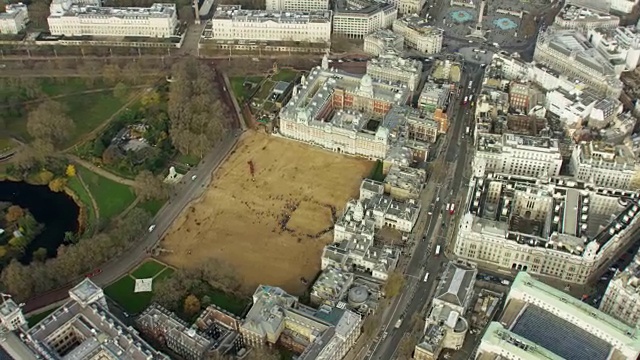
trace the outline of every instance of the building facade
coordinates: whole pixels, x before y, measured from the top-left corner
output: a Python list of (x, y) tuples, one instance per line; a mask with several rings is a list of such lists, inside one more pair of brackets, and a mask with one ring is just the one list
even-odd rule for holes
[(212, 29), (212, 40), (247, 40), (281, 42), (281, 41), (319, 43), (329, 42), (331, 37), (331, 11), (291, 12), (256, 10), (242, 10), (240, 6), (221, 6), (215, 13), (211, 21)]
[(584, 31), (597, 28), (614, 28), (619, 26), (620, 18), (598, 10), (567, 3), (558, 14), (555, 19), (554, 25), (566, 29), (580, 29)]
[(594, 184), (598, 186), (613, 188), (617, 189), (634, 190), (640, 188), (640, 168), (635, 159), (635, 154), (625, 145), (620, 145), (612, 146), (598, 142), (583, 142), (575, 146), (572, 153), (570, 165), (576, 179)]
[(535, 61), (547, 65), (553, 69), (563, 73), (568, 76), (572, 76), (582, 81), (591, 88), (609, 96), (618, 97), (622, 91), (622, 83), (619, 79), (621, 71), (617, 72), (609, 62), (591, 45), (583, 34), (575, 30), (560, 30), (549, 28), (544, 32), (540, 34), (537, 40), (534, 56)]
[(588, 358), (592, 360), (621, 359), (636, 359), (640, 353), (640, 343), (636, 326), (628, 326), (580, 301), (535, 279), (527, 273), (522, 272), (517, 275), (510, 289), (500, 321), (490, 323), (481, 340), (475, 359), (520, 359), (524, 360), (573, 359)]
[(367, 35), (381, 29), (389, 28), (397, 17), (397, 7), (390, 3), (380, 0), (342, 0), (336, 2), (334, 7), (333, 22), (333, 33), (337, 35), (353, 38), (363, 38)]
[(410, 92), (406, 85), (391, 84), (374, 81), (369, 75), (360, 76), (329, 70), (326, 55), (320, 67), (313, 68), (307, 78), (301, 78), (301, 84), (295, 88), (291, 100), (280, 110), (279, 131), (283, 136), (320, 146), (331, 151), (368, 157), (374, 159), (384, 159), (388, 151), (393, 145), (392, 135), (400, 124), (391, 121), (381, 122), (377, 128), (372, 130), (365, 125), (372, 119), (381, 119), (388, 113), (392, 106), (404, 104), (408, 101)]
[(440, 52), (442, 48), (444, 30), (429, 25), (425, 19), (415, 14), (393, 21), (393, 31), (405, 37), (405, 45), (427, 54), (435, 54)]
[(314, 11), (329, 10), (329, 0), (266, 0), (265, 4), (267, 11), (275, 11), (298, 12), (309, 12)]
[[(118, 8), (78, 5), (72, 5), (68, 9), (55, 7), (58, 11), (52, 12), (47, 19), (51, 35), (77, 36), (134, 37), (144, 37), (163, 38), (175, 36), (178, 25), (177, 12), (175, 4), (156, 3), (147, 8), (137, 7)], [(52, 10), (55, 4), (51, 4)]]
[(404, 15), (418, 13), (420, 13), (427, 1), (425, 0), (390, 0), (397, 6), (399, 14)]
[(509, 134), (498, 135), (479, 133), (475, 142), (476, 148), (473, 161), (473, 166), (478, 176), (482, 176), (485, 172), (509, 174), (536, 178), (541, 177), (546, 178), (559, 175), (562, 164), (562, 156), (557, 139)]
[(582, 182), (553, 178), (549, 180), (493, 174), (482, 177), (475, 177), (471, 180), (466, 205), (461, 210), (463, 214), (454, 250), (456, 256), (481, 264), (486, 264), (506, 272), (519, 270), (571, 283), (584, 284), (595, 277), (608, 266), (607, 262), (634, 240), (638, 225), (638, 196), (635, 192), (591, 186)]
[(363, 51), (371, 55), (378, 56), (387, 54), (394, 55), (401, 55), (404, 48), (404, 37), (395, 33), (388, 29), (380, 29), (364, 37), (364, 42)]
[(640, 255), (636, 254), (633, 260), (625, 269), (618, 271), (610, 281), (599, 307), (600, 311), (606, 313), (630, 326), (635, 327), (640, 324)]
[(422, 62), (416, 60), (406, 59), (393, 55), (383, 55), (370, 59), (367, 63), (366, 70), (366, 74), (377, 80), (381, 81), (406, 84), (411, 92), (418, 88), (421, 77), (422, 71)]
[(24, 30), (26, 26), (29, 21), (28, 11), (27, 6), (21, 3), (16, 4), (7, 4), (5, 7), (5, 12), (0, 13), (0, 34), (17, 34)]

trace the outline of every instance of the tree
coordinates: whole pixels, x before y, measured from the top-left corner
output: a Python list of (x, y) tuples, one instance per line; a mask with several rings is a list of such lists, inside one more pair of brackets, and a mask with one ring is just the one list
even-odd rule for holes
[(121, 75), (121, 71), (119, 67), (117, 65), (113, 64), (110, 64), (106, 65), (102, 68), (102, 72), (103, 78), (106, 83), (110, 85), (113, 85), (118, 83)]
[(38, 261), (43, 262), (46, 260), (47, 256), (47, 250), (44, 248), (41, 247), (34, 251), (32, 255), (34, 260)]
[(66, 168), (65, 173), (66, 176), (70, 178), (76, 176), (76, 168), (73, 164), (69, 164)]
[(136, 195), (144, 201), (152, 199), (166, 199), (168, 195), (168, 190), (166, 185), (160, 177), (153, 175), (150, 171), (144, 170), (137, 175), (135, 179), (136, 184), (135, 189)]
[(32, 296), (34, 280), (30, 271), (29, 267), (21, 264), (16, 260), (14, 259), (4, 268), (0, 277), (4, 286), (8, 292), (12, 294), (20, 300), (25, 300)]
[(66, 243), (73, 244), (77, 243), (80, 239), (78, 235), (75, 233), (71, 231), (67, 231), (64, 235), (64, 242)]
[(403, 275), (397, 271), (392, 272), (388, 278), (384, 288), (385, 292), (385, 296), (388, 298), (392, 298), (398, 295), (403, 287), (405, 282)]
[(200, 311), (201, 307), (200, 301), (195, 295), (191, 294), (185, 298), (184, 304), (184, 308), (183, 308), (185, 315), (189, 316), (193, 316), (195, 314)]
[(11, 205), (7, 210), (5, 216), (5, 220), (9, 223), (14, 223), (16, 222), (25, 215), (25, 211), (20, 207), (16, 205)]
[(61, 192), (65, 189), (67, 180), (66, 178), (56, 178), (52, 180), (51, 180), (48, 185), (51, 191), (56, 192)]
[(215, 145), (225, 134), (229, 125), (226, 121), (222, 105), (219, 100), (219, 95), (214, 82), (215, 75), (211, 69), (192, 58), (188, 57), (175, 64), (172, 68), (173, 81), (170, 85), (168, 104), (168, 112), (170, 120), (169, 134), (173, 144), (182, 154), (193, 154), (203, 157), (204, 153)]
[(374, 314), (367, 317), (363, 324), (363, 332), (366, 338), (371, 339), (376, 333), (379, 330), (380, 326), (380, 317)]
[(158, 105), (160, 102), (160, 95), (157, 91), (153, 90), (145, 93), (140, 100), (142, 105), (146, 108), (148, 107), (152, 107)]
[(116, 98), (123, 100), (128, 96), (129, 89), (128, 86), (121, 82), (117, 83), (113, 90), (113, 93)]
[(66, 115), (66, 109), (58, 102), (47, 100), (39, 105), (32, 111), (28, 114), (27, 123), (27, 129), (30, 135), (36, 139), (41, 141), (46, 144), (49, 144), (55, 147), (60, 145), (70, 137), (75, 127), (73, 120)]

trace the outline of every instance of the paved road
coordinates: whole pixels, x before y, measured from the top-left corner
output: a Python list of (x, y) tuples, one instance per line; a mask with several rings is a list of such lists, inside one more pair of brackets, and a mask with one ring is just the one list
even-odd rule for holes
[[(383, 321), (382, 332), (387, 331), (388, 335), (375, 344), (370, 354), (364, 359), (392, 359), (403, 337), (411, 331), (411, 318), (413, 314), (425, 315), (421, 311), (431, 300), (437, 281), (437, 276), (448, 261), (444, 255), (434, 256), (435, 245), (440, 245), (443, 250), (448, 247), (446, 236), (446, 226), (451, 218), (448, 213), (442, 212), (441, 217), (436, 217), (437, 210), (442, 208), (457, 197), (461, 186), (468, 179), (463, 179), (467, 155), (468, 137), (461, 139), (467, 123), (472, 118), (470, 114), (471, 110), (466, 106), (456, 106), (460, 100), (455, 98), (454, 108), (458, 110), (453, 115), (454, 121), (445, 146), (445, 150), (439, 155), (444, 158), (449, 171), (447, 178), (443, 183), (437, 184), (439, 201), (434, 201), (436, 211), (427, 221), (420, 219), (427, 223), (427, 229), (424, 233), (427, 240), (419, 242), (405, 272), (407, 284), (404, 291), (391, 305), (392, 313)], [(474, 84), (479, 84), (482, 73), (478, 67), (465, 65), (465, 70), (461, 82), (463, 91), (460, 98), (464, 97), (467, 93), (466, 87), (469, 80), (473, 80)], [(405, 319), (399, 329), (394, 329), (395, 322), (400, 318)], [(427, 271), (430, 275), (427, 282), (423, 282), (424, 276)], [(428, 209), (429, 204), (423, 204), (423, 209)], [(472, 91), (478, 91), (477, 86)], [(450, 226), (456, 226), (454, 221)], [(461, 204), (457, 204), (458, 210)]]

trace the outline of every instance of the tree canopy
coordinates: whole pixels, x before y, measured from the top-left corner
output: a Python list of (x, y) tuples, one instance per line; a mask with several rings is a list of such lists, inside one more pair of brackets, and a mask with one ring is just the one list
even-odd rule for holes
[(168, 106), (168, 111), (170, 119), (170, 137), (177, 150), (186, 155), (195, 155), (203, 157), (206, 151), (213, 147), (224, 135), (227, 130), (227, 126), (224, 120), (223, 106), (219, 99), (219, 93), (215, 86), (214, 80), (215, 76), (212, 70), (205, 65), (198, 62), (195, 58), (189, 57), (175, 64), (172, 69), (172, 75), (173, 81), (170, 86)]
[(62, 145), (64, 141), (68, 140), (75, 128), (75, 124), (71, 118), (67, 116), (66, 109), (62, 104), (47, 99), (28, 114), (27, 125), (27, 131), (39, 144), (34, 147), (42, 149), (44, 154), (49, 150), (48, 147), (56, 147)]

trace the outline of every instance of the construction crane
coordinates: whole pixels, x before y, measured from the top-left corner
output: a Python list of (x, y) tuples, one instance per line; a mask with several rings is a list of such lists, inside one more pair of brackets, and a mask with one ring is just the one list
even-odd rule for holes
[(252, 160), (249, 160), (248, 163), (250, 172), (252, 179), (252, 181), (255, 181), (255, 173), (254, 164)]

